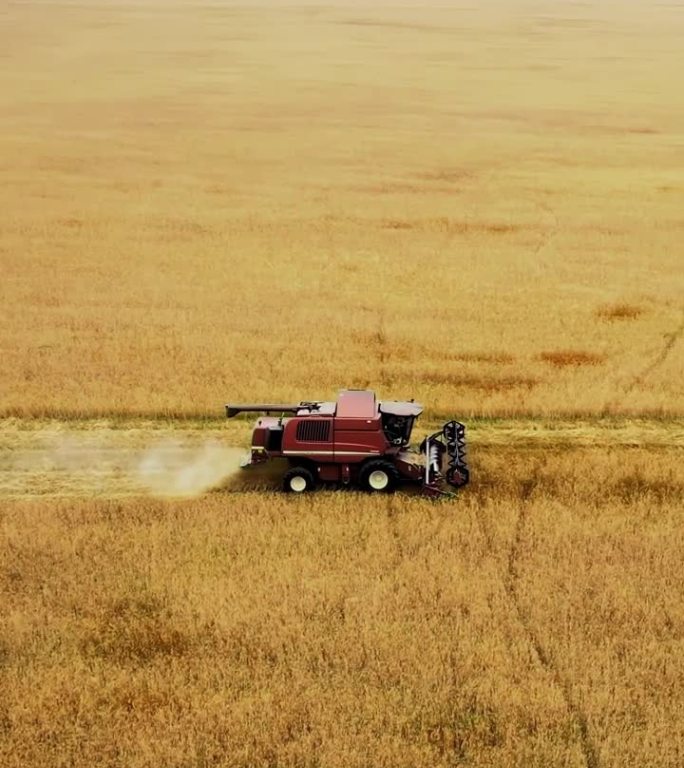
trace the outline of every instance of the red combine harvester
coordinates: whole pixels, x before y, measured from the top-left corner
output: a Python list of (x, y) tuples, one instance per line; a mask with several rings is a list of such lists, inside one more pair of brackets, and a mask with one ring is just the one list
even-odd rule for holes
[(446, 422), (442, 429), (426, 438), (417, 450), (408, 447), (414, 421), (424, 408), (415, 402), (377, 401), (374, 392), (365, 390), (341, 390), (337, 402), (305, 401), (295, 404), (227, 404), (226, 411), (228, 419), (244, 412), (260, 412), (268, 414), (258, 419), (254, 428), (251, 450), (242, 464), (243, 468), (260, 466), (274, 459), (284, 460), (290, 465), (283, 478), (283, 487), (286, 492), (301, 493), (313, 490), (320, 481), (356, 486), (371, 492), (391, 492), (402, 482), (420, 485), (424, 494), (434, 497), (449, 495), (443, 488), (444, 483), (456, 488), (466, 485), (469, 479), (465, 450), (465, 426), (457, 421)]

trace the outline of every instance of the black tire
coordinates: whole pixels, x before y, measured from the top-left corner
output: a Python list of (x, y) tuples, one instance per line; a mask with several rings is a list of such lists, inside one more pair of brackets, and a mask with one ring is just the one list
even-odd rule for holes
[(283, 490), (288, 493), (300, 494), (311, 491), (316, 487), (316, 480), (312, 472), (308, 469), (304, 467), (296, 467), (289, 470), (283, 477)]
[(359, 475), (359, 484), (362, 489), (370, 493), (390, 493), (395, 490), (400, 478), (399, 472), (391, 462), (381, 459), (369, 461), (363, 466)]

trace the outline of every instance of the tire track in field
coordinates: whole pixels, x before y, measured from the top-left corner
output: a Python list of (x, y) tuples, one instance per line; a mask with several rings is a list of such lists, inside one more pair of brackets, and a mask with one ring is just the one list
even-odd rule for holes
[(392, 541), (395, 552), (391, 562), (390, 570), (395, 571), (403, 561), (405, 554), (397, 519), (399, 513), (396, 507), (395, 497), (391, 496), (386, 499), (386, 517), (387, 525)]
[(533, 256), (538, 256), (543, 250), (547, 248), (558, 233), (560, 226), (557, 214), (550, 206), (542, 202), (534, 201), (534, 205), (539, 209), (545, 212), (549, 217), (553, 218), (554, 222), (552, 229), (541, 236), (540, 240), (533, 252)]
[[(500, 577), (505, 592), (517, 619), (541, 667), (547, 671), (556, 686), (561, 692), (565, 706), (576, 727), (585, 764), (589, 768), (601, 768), (597, 750), (590, 733), (586, 714), (573, 696), (570, 684), (551, 652), (545, 648), (528, 612), (524, 607), (518, 589), (520, 577), (519, 560), (525, 539), (528, 520), (528, 509), (529, 501), (538, 484), (535, 477), (541, 465), (541, 461), (533, 468), (532, 476), (522, 482), (515, 528), (506, 560), (506, 566)], [(482, 507), (478, 505), (476, 509), (477, 521), (488, 551), (492, 557), (495, 550), (493, 533)]]
[(621, 396), (609, 402), (604, 405), (603, 411), (621, 406), (627, 397), (635, 388), (641, 384), (657, 369), (667, 360), (678, 341), (680, 341), (684, 335), (684, 309), (682, 309), (682, 318), (680, 323), (675, 327), (673, 331), (664, 333), (663, 336), (665, 342), (652, 361), (651, 361), (629, 381), (623, 390)]
[(546, 649), (533, 625), (529, 612), (524, 608), (518, 590), (520, 576), (518, 561), (524, 541), (528, 517), (527, 510), (529, 494), (521, 499), (513, 540), (508, 555), (506, 572), (503, 579), (504, 588), (515, 610), (516, 615), (540, 663), (550, 674), (555, 684), (561, 691), (565, 705), (577, 728), (580, 739), (580, 744), (587, 768), (599, 768), (600, 764), (597, 751), (590, 734), (587, 715), (574, 697), (570, 683), (563, 674), (551, 651)]

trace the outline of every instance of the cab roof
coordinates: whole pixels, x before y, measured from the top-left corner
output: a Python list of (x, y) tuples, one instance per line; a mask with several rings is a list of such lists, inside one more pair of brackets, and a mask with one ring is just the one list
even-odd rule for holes
[(378, 402), (372, 390), (361, 390), (348, 389), (340, 391), (336, 402), (328, 401), (303, 401), (298, 404), (277, 404), (273, 403), (261, 404), (226, 404), (226, 414), (230, 418), (244, 412), (264, 412), (268, 414), (274, 412), (283, 414), (287, 412), (300, 416), (335, 416), (339, 418), (374, 419), (380, 414), (388, 414), (407, 417), (416, 417), (423, 411), (423, 407), (419, 404), (412, 401), (388, 401)]
[(371, 419), (376, 417), (378, 413), (416, 417), (423, 411), (423, 407), (418, 403), (401, 401), (388, 401), (378, 402), (372, 390), (353, 390), (349, 389), (340, 391), (337, 402), (317, 402), (315, 408), (303, 407), (297, 415), (333, 415), (339, 418), (354, 418)]
[(416, 417), (422, 413), (423, 409), (422, 405), (414, 402), (394, 401), (382, 401), (379, 408), (381, 413), (403, 416), (411, 416)]
[(378, 408), (375, 397), (375, 392), (368, 390), (341, 390), (338, 396), (336, 416), (340, 418), (350, 417), (357, 418), (374, 418), (378, 412)]

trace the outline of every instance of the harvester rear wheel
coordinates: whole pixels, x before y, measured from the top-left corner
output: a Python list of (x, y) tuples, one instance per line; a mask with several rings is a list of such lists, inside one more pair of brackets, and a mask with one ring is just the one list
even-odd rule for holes
[(308, 469), (304, 467), (296, 467), (289, 470), (285, 475), (283, 479), (283, 491), (290, 493), (304, 493), (313, 490), (316, 484), (315, 478), (312, 472)]
[(399, 479), (399, 472), (391, 462), (379, 459), (367, 462), (361, 470), (359, 477), (359, 484), (363, 490), (373, 493), (391, 493), (395, 489)]

